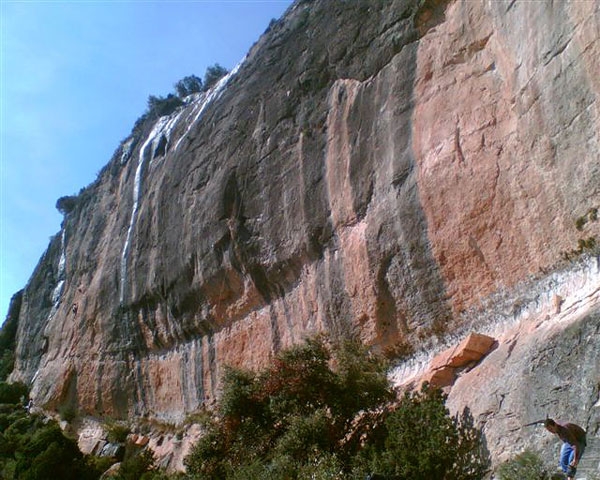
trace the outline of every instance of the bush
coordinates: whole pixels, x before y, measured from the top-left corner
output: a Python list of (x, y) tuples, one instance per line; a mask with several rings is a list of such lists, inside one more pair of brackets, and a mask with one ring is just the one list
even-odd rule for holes
[(174, 112), (177, 108), (183, 104), (181, 99), (173, 94), (168, 94), (167, 97), (149, 95), (147, 102), (148, 109), (145, 118), (149, 117), (152, 118), (157, 118), (168, 115)]
[(127, 458), (121, 463), (117, 476), (117, 480), (139, 480), (150, 479), (156, 471), (155, 460), (152, 450), (146, 449)]
[(78, 203), (78, 196), (63, 196), (58, 199), (56, 203), (56, 208), (61, 214), (65, 215), (73, 211), (76, 207)]
[(473, 420), (467, 410), (460, 416), (451, 417), (445, 405), (446, 396), (440, 391), (427, 386), (421, 392), (406, 394), (392, 413), (384, 414), (393, 395), (385, 373), (385, 363), (357, 342), (344, 342), (330, 346), (322, 336), (280, 353), (272, 366), (258, 373), (228, 368), (223, 378), (223, 391), (217, 414), (205, 426), (206, 432), (184, 461), (188, 471), (196, 479), (319, 479), (364, 478), (365, 474), (374, 471), (397, 479), (420, 478), (466, 480), (480, 480), (489, 469), (489, 459), (481, 433), (473, 425)]
[(550, 474), (539, 455), (529, 450), (526, 450), (512, 459), (502, 464), (498, 469), (498, 476), (500, 480), (547, 480), (551, 478)]
[(131, 431), (129, 426), (124, 424), (113, 422), (109, 422), (105, 427), (107, 438), (110, 443), (123, 443), (126, 441), (127, 437)]
[(467, 409), (461, 416), (451, 416), (445, 405), (446, 395), (440, 390), (425, 384), (420, 392), (406, 393), (395, 410), (387, 416), (378, 437), (374, 437), (372, 447), (366, 450), (366, 454), (370, 457), (366, 463), (370, 466), (372, 471), (388, 476), (401, 479), (418, 478), (465, 480), (479, 480), (489, 471), (490, 461), (481, 433), (473, 427), (473, 420)]
[(14, 351), (6, 349), (0, 355), (0, 380), (6, 380), (14, 368)]
[(26, 385), (20, 382), (10, 383), (0, 382), (0, 404), (20, 404), (28, 398), (28, 389)]
[(56, 422), (45, 419), (38, 415), (30, 415), (20, 406), (15, 405), (8, 409), (3, 409), (0, 415), (0, 478), (5, 479), (34, 480), (62, 479), (69, 480), (97, 480), (108, 467), (107, 462), (89, 457), (84, 457), (79, 450), (75, 440), (65, 436)]
[(214, 85), (224, 76), (228, 74), (228, 70), (223, 67), (216, 62), (213, 66), (209, 66), (205, 72), (204, 81), (204, 91), (206, 91)]
[[(257, 373), (230, 368), (226, 369), (223, 379), (223, 391), (217, 417), (207, 425), (207, 434), (199, 441), (185, 461), (189, 472), (201, 478), (236, 478), (240, 469), (257, 471), (264, 467), (268, 469), (272, 478), (298, 478), (299, 472), (316, 462), (324, 455), (335, 455), (342, 461), (355, 453), (356, 444), (345, 441), (358, 411), (373, 409), (388, 401), (393, 396), (385, 375), (385, 364), (377, 357), (369, 356), (367, 351), (355, 342), (345, 342), (331, 347), (322, 336), (280, 353), (271, 367)], [(342, 366), (335, 371), (331, 367), (332, 362)]]
[(77, 408), (71, 405), (64, 405), (60, 407), (59, 406), (58, 414), (59, 412), (60, 419), (69, 423), (76, 419), (77, 418), (78, 412)]
[(198, 77), (194, 75), (190, 75), (185, 77), (177, 82), (174, 86), (178, 96), (181, 98), (183, 98), (194, 93), (200, 93), (203, 89), (203, 85), (202, 80)]

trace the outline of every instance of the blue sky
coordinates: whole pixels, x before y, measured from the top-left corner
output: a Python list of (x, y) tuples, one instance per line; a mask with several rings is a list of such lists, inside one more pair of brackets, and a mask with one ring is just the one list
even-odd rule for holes
[(94, 180), (100, 170), (109, 160), (120, 141), (128, 135), (136, 119), (144, 112), (148, 95), (165, 95), (172, 92), (174, 82), (193, 73), (203, 78), (206, 67), (218, 63), (231, 70), (265, 30), (271, 19), (280, 17), (291, 4), (291, 0), (149, 1), (51, 1), (0, 0), (0, 322), (4, 321), (12, 294), (24, 287), (53, 235), (59, 231), (62, 217), (55, 208), (56, 200), (61, 196), (74, 194)]

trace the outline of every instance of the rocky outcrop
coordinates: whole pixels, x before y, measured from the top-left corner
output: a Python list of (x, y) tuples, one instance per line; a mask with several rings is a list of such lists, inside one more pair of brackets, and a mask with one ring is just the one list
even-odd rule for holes
[[(318, 331), (357, 336), (377, 349), (415, 354), (394, 372), (400, 384), (423, 374), (432, 354), (460, 342), (469, 331), (480, 332), (498, 340), (498, 346), (472, 370), (461, 370), (451, 391), (454, 405), (476, 401), (470, 408), (481, 417), (494, 398), (517, 398), (525, 370), (506, 378), (516, 359), (548, 368), (539, 329), (531, 328), (511, 350), (506, 336), (536, 299), (547, 300), (545, 290), (552, 292), (550, 316), (554, 336), (543, 339), (557, 345), (570, 330), (557, 320), (579, 308), (574, 293), (559, 288), (584, 270), (582, 289), (597, 288), (600, 182), (598, 164), (599, 8), (596, 2), (485, 2), (422, 0), (336, 2), (298, 1), (261, 37), (235, 71), (204, 94), (192, 96), (171, 115), (138, 123), (95, 182), (71, 202), (60, 233), (52, 240), (24, 292), (20, 310), (14, 379), (30, 383), (35, 404), (51, 410), (65, 404), (85, 414), (151, 418), (175, 423), (216, 396), (223, 364), (261, 367), (278, 350)], [(493, 364), (496, 368), (478, 382), (478, 396), (460, 396), (461, 386)], [(510, 445), (520, 445), (513, 425), (496, 421)], [(510, 411), (528, 421), (531, 407), (521, 398)], [(556, 349), (557, 362), (575, 368), (571, 350)], [(583, 385), (595, 382), (592, 369), (580, 369), (577, 378)], [(544, 394), (535, 389), (526, 398), (541, 403)], [(499, 450), (507, 446), (491, 434), (490, 444)], [(510, 392), (492, 387), (498, 377)], [(598, 332), (585, 329), (591, 343)]]
[(434, 357), (429, 367), (429, 370), (424, 380), (434, 386), (442, 388), (450, 386), (454, 383), (457, 374), (460, 370), (473, 367), (492, 350), (496, 343), (494, 339), (486, 335), (475, 333), (470, 333), (461, 343), (444, 351)]
[[(480, 317), (476, 323), (486, 334), (483, 338), (496, 338), (491, 351), (466, 368), (454, 368), (450, 380), (443, 384), (449, 396), (448, 404), (453, 413), (457, 413), (468, 407), (478, 424), (482, 427), (495, 464), (509, 459), (526, 449), (537, 450), (549, 464), (556, 464), (560, 442), (542, 427), (522, 427), (528, 423), (549, 416), (558, 420), (578, 423), (588, 432), (587, 460), (579, 468), (581, 478), (600, 473), (600, 443), (596, 441), (600, 433), (600, 384), (597, 372), (600, 371), (600, 350), (597, 346), (600, 333), (600, 259), (591, 259), (568, 273), (555, 273), (536, 286), (522, 290), (517, 310), (513, 299), (498, 303), (494, 316), (486, 319)], [(459, 343), (458, 336), (447, 341), (458, 344), (437, 355), (433, 352), (425, 352), (399, 365), (391, 376), (398, 387), (417, 386), (423, 381), (447, 380), (447, 367), (473, 341), (470, 335)], [(564, 298), (560, 312), (556, 310), (556, 296)]]

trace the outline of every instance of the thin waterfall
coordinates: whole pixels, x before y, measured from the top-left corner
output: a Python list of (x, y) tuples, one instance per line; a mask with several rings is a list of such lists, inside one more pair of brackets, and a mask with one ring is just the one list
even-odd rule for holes
[[(134, 179), (133, 198), (133, 204), (127, 233), (121, 256), (120, 275), (120, 289), (119, 300), (121, 305), (123, 304), (125, 295), (125, 290), (127, 279), (127, 263), (131, 240), (132, 233), (137, 219), (137, 215), (141, 190), (141, 182), (144, 164), (147, 157), (146, 152), (148, 148), (160, 134), (169, 120), (169, 116), (159, 118), (145, 142), (140, 149), (138, 163), (136, 170)], [(150, 156), (153, 155), (151, 150)]]
[(189, 124), (185, 132), (179, 139), (175, 145), (174, 150), (177, 150), (181, 142), (187, 136), (191, 129), (199, 119), (204, 111), (212, 102), (220, 97), (229, 81), (235, 76), (246, 59), (245, 56), (228, 74), (223, 77), (210, 89), (205, 93), (199, 96), (198, 100), (194, 102), (194, 110), (197, 110), (194, 119)]
[(57, 283), (52, 293), (51, 302), (52, 300), (52, 307), (48, 319), (49, 320), (54, 316), (59, 307), (65, 280), (66, 258), (65, 246), (66, 242), (66, 233), (64, 227), (61, 234), (61, 251), (58, 265), (57, 276)]
[[(166, 142), (164, 156), (167, 153), (172, 133), (180, 118), (187, 108), (182, 108), (176, 115), (164, 116), (158, 119), (151, 132), (139, 151), (138, 163), (135, 173), (133, 195), (133, 204), (125, 242), (121, 253), (120, 272), (120, 284), (119, 301), (122, 306), (125, 300), (128, 271), (128, 259), (133, 231), (136, 223), (141, 192), (141, 185), (144, 166), (147, 160), (151, 163), (154, 159), (154, 155), (163, 136)], [(230, 79), (236, 74), (246, 58), (245, 56), (228, 74), (223, 77), (210, 89), (194, 101), (191, 114), (195, 113), (193, 120), (189, 123), (186, 130), (176, 143), (173, 151), (176, 151), (180, 144), (200, 117), (208, 105), (220, 97)], [(150, 152), (146, 152), (150, 146)]]

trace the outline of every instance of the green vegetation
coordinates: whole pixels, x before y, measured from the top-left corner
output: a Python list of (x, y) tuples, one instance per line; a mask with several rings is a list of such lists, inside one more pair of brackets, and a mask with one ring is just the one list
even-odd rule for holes
[(586, 214), (576, 219), (575, 224), (576, 228), (580, 231), (584, 228), (586, 224), (590, 222), (594, 222), (598, 220), (598, 208), (594, 207), (590, 208)]
[(116, 480), (150, 480), (155, 478), (155, 474), (159, 473), (155, 463), (155, 459), (152, 450), (147, 450), (137, 451), (126, 455), (119, 468)]
[(75, 209), (78, 203), (78, 196), (63, 196), (58, 199), (56, 203), (56, 208), (61, 214), (65, 215), (69, 213)]
[(405, 395), (393, 412), (388, 408), (394, 396), (385, 374), (385, 363), (357, 342), (346, 341), (333, 346), (320, 337), (281, 353), (270, 368), (258, 373), (229, 368), (223, 378), (223, 392), (217, 415), (206, 423), (206, 435), (199, 441), (185, 461), (188, 472), (195, 479), (363, 479), (368, 472), (376, 472), (390, 478), (445, 478), (459, 480), (480, 479), (489, 468), (489, 460), (481, 433), (475, 429), (468, 411), (459, 417), (451, 417), (445, 405), (446, 396), (439, 390), (425, 386), (421, 392)]
[(29, 415), (23, 406), (23, 400), (28, 398), (28, 392), (24, 385), (0, 383), (0, 469), (0, 478), (8, 480), (46, 480), (50, 478), (81, 480), (96, 480), (106, 469), (107, 465), (90, 457), (84, 457), (74, 440), (64, 435), (57, 423), (37, 415)]
[(177, 108), (183, 104), (182, 100), (174, 94), (170, 93), (166, 97), (150, 95), (147, 101), (147, 116), (150, 118), (158, 118), (173, 113)]
[(65, 421), (70, 423), (71, 422), (77, 418), (78, 414), (78, 412), (76, 408), (71, 405), (64, 405), (60, 407), (59, 406), (58, 412), (61, 420)]
[[(384, 358), (371, 354), (366, 347), (355, 341), (330, 342), (326, 337), (318, 337), (280, 353), (270, 367), (258, 372), (229, 368), (225, 372), (220, 403), (215, 413), (203, 412), (198, 418), (203, 420), (206, 432), (185, 460), (188, 473), (168, 476), (158, 468), (152, 452), (126, 442), (130, 427), (116, 422), (107, 424), (106, 431), (111, 443), (126, 443), (124, 457), (115, 479), (169, 480), (175, 478), (229, 480), (319, 480), (364, 479), (366, 474), (374, 472), (388, 479), (441, 478), (452, 480), (480, 480), (489, 469), (489, 460), (482, 435), (474, 426), (468, 411), (452, 417), (445, 405), (446, 397), (441, 391), (426, 385), (420, 392), (406, 393), (398, 403), (386, 375), (387, 364)], [(24, 405), (29, 396), (25, 385), (0, 382), (0, 478), (10, 480), (33, 480), (50, 478), (96, 480), (116, 460), (82, 455), (75, 441), (64, 434), (56, 422), (27, 412)], [(4, 327), (0, 335), (0, 345), (6, 351), (14, 346), (14, 339)]]
[(106, 424), (105, 429), (107, 436), (107, 440), (112, 443), (123, 443), (126, 441), (127, 437), (131, 431), (129, 426), (124, 424), (111, 421)]
[[(42, 416), (29, 414), (24, 407), (24, 402), (28, 397), (27, 389), (22, 383), (8, 384), (0, 381), (0, 480), (46, 480), (50, 479), (81, 480), (97, 480), (117, 459), (90, 455), (84, 456), (79, 450), (75, 440), (65, 435), (56, 421), (47, 419)], [(119, 480), (166, 480), (182, 477), (178, 476), (167, 476), (156, 467), (153, 453), (149, 450), (140, 448), (132, 444), (126, 444), (125, 455), (115, 478)], [(118, 424), (113, 424), (109, 431), (109, 440), (118, 443), (124, 443), (129, 429)]]
[(23, 404), (24, 400), (28, 398), (28, 389), (24, 384), (20, 382), (10, 383), (0, 382), (0, 404), (8, 405), (12, 405)]
[(203, 91), (203, 84), (202, 80), (198, 77), (194, 75), (189, 75), (180, 80), (176, 82), (174, 86), (178, 96), (181, 98), (183, 98), (189, 95)]
[(190, 75), (185, 77), (174, 84), (176, 94), (170, 93), (165, 97), (150, 95), (147, 102), (147, 110), (142, 119), (151, 118), (155, 119), (172, 113), (183, 104), (183, 98), (191, 94), (206, 91), (210, 89), (215, 84), (225, 75), (229, 72), (219, 64), (215, 64), (207, 68), (203, 81), (198, 77), (194, 75)]
[[(554, 477), (539, 456), (539, 455), (529, 450), (526, 450), (500, 466), (497, 473), (500, 480), (552, 480)], [(560, 474), (558, 478), (563, 478)]]
[[(183, 98), (191, 94), (208, 91), (214, 85), (229, 71), (217, 63), (212, 66), (209, 66), (205, 72), (204, 81), (195, 75), (190, 75), (185, 77), (174, 84), (175, 93), (170, 93), (166, 96), (161, 96), (149, 95), (147, 102), (147, 107), (146, 111), (142, 116), (138, 118), (134, 126), (134, 131), (140, 129), (145, 121), (149, 119), (155, 119), (172, 113), (183, 104)], [(61, 197), (57, 203), (57, 207), (61, 213), (68, 213), (73, 207), (71, 197)]]
[(195, 93), (198, 93), (207, 91), (214, 85), (224, 76), (228, 73), (228, 70), (216, 63), (214, 65), (207, 67), (204, 77), (204, 81), (195, 75), (190, 75), (185, 77), (174, 84), (177, 95), (182, 98)]
[(217, 63), (212, 66), (208, 67), (205, 73), (204, 80), (204, 84), (203, 91), (207, 91), (214, 85), (223, 77), (228, 73), (228, 70), (223, 67)]
[(23, 289), (12, 296), (10, 303), (9, 311), (5, 321), (0, 329), (0, 381), (5, 381), (13, 370), (14, 364), (14, 353), (16, 346), (16, 335), (18, 324), (18, 313), (19, 315), (22, 299)]
[(600, 253), (599, 246), (595, 236), (591, 236), (587, 238), (580, 238), (577, 244), (577, 248), (569, 251), (563, 251), (561, 255), (564, 261), (572, 261), (576, 260), (580, 257), (585, 253), (597, 254)]
[(386, 418), (382, 429), (383, 435), (365, 451), (374, 470), (390, 477), (404, 479), (414, 478), (451, 479), (456, 480), (481, 479), (489, 469), (490, 465), (482, 434), (473, 425), (473, 420), (468, 410), (464, 411), (462, 415), (451, 417), (445, 405), (446, 395), (440, 390), (425, 385), (420, 392), (406, 393), (395, 410)]
[[(561, 257), (566, 261), (575, 261), (585, 253), (596, 254), (600, 253), (600, 245), (595, 236), (590, 236), (586, 238), (579, 238), (577, 244), (577, 248), (561, 252)], [(594, 207), (588, 210), (585, 215), (578, 217), (575, 221), (575, 226), (578, 231), (583, 231), (588, 223), (594, 222), (598, 221), (598, 208)]]

